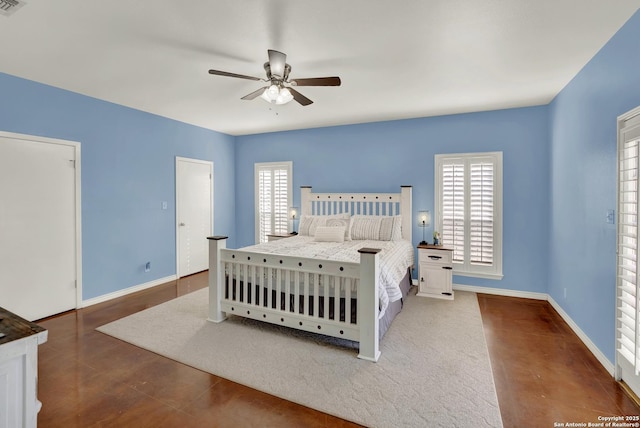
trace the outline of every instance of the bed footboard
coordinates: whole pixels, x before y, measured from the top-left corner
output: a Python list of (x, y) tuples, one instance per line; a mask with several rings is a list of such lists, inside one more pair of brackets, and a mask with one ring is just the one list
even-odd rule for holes
[(378, 335), (378, 280), (379, 274), (378, 249), (360, 249), (361, 263), (340, 262), (226, 249), (226, 237), (209, 237), (209, 320), (213, 322), (223, 322), (228, 313), (302, 330), (358, 341), (360, 347), (358, 357), (375, 362), (380, 356)]

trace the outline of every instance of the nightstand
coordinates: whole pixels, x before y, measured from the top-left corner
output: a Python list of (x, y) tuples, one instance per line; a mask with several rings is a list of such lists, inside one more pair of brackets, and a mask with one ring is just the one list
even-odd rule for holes
[(452, 256), (453, 250), (442, 246), (426, 245), (418, 245), (418, 262), (419, 270), (418, 275), (418, 285), (419, 289), (416, 295), (421, 296), (453, 300), (454, 294), (452, 287)]
[(286, 238), (294, 236), (298, 235), (297, 234), (291, 233), (287, 234), (268, 234), (267, 237), (267, 242), (270, 242)]

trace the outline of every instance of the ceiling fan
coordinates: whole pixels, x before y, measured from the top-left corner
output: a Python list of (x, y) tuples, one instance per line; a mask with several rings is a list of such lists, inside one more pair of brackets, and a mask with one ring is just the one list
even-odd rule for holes
[(306, 106), (314, 102), (290, 86), (341, 86), (341, 81), (339, 77), (302, 78), (289, 80), (289, 75), (291, 71), (291, 66), (286, 63), (286, 54), (275, 50), (268, 50), (269, 61), (264, 64), (264, 68), (266, 73), (267, 79), (210, 69), (209, 74), (259, 81), (269, 82), (269, 85), (263, 87), (241, 98), (243, 100), (252, 100), (259, 96), (268, 102), (276, 104), (285, 104), (295, 99), (301, 106)]

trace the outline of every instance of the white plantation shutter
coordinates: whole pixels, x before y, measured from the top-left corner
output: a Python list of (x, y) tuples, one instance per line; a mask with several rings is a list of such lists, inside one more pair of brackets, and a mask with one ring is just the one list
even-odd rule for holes
[(454, 274), (500, 279), (502, 274), (502, 152), (444, 155), (435, 155), (436, 215), (433, 229), (440, 232), (443, 245), (453, 249)]
[(453, 249), (453, 261), (460, 263), (464, 262), (465, 250), (465, 207), (464, 162), (452, 162), (442, 165), (442, 201), (440, 205), (442, 208), (442, 225), (440, 228), (442, 243)]
[(266, 242), (268, 234), (283, 234), (288, 233), (288, 209), (291, 205), (292, 185), (292, 162), (284, 162), (282, 163), (256, 163), (255, 167), (256, 185), (256, 242)]
[(291, 204), (289, 202), (289, 195), (290, 179), (288, 170), (285, 168), (278, 168), (274, 170), (273, 199), (274, 203), (273, 218), (273, 233), (280, 234), (288, 233), (288, 209)]
[(637, 292), (637, 257), (638, 243), (637, 226), (638, 140), (623, 142), (619, 155), (619, 193), (618, 256), (618, 342), (618, 350), (625, 358), (637, 368), (638, 355), (637, 350)]
[(493, 215), (494, 211), (494, 171), (495, 165), (491, 162), (470, 162), (470, 179), (469, 183), (470, 201), (470, 208), (469, 212), (470, 220), (470, 263), (474, 264), (489, 265), (493, 264), (494, 219)]
[(259, 227), (258, 231), (259, 235), (257, 242), (266, 242), (266, 235), (271, 234), (271, 221), (273, 210), (273, 198), (272, 187), (273, 170), (266, 168), (258, 170), (259, 179), (258, 194), (258, 217)]
[[(634, 385), (638, 383), (637, 379), (640, 369), (640, 347), (639, 286), (637, 265), (638, 243), (638, 201), (640, 118), (640, 114), (633, 119), (625, 121), (620, 131), (620, 136), (618, 146), (618, 214), (617, 237), (617, 272), (616, 325), (617, 331), (616, 338), (617, 358), (622, 357), (631, 365), (622, 364), (623, 370), (622, 378), (635, 390)], [(624, 373), (626, 367), (633, 373)]]

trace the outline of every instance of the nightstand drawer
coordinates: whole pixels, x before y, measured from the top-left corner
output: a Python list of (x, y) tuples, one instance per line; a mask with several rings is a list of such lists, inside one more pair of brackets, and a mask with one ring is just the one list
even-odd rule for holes
[(445, 250), (423, 249), (419, 249), (419, 262), (422, 263), (424, 262), (439, 263), (450, 265), (452, 262), (452, 251)]

